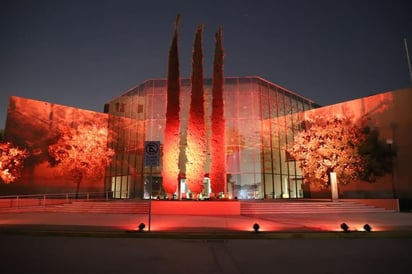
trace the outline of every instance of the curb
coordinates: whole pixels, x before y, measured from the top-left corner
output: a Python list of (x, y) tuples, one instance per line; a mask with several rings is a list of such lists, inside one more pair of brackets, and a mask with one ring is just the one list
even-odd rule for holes
[(187, 232), (151, 232), (145, 231), (141, 232), (133, 230), (119, 231), (92, 231), (70, 230), (56, 230), (38, 229), (14, 228), (0, 228), (0, 235), (17, 235), (40, 236), (75, 237), (113, 238), (131, 238), (154, 239), (202, 239), (206, 240), (213, 239), (296, 239), (326, 239), (335, 238), (348, 239), (371, 238), (412, 238), (412, 231), (385, 231), (367, 232), (359, 231), (345, 232), (341, 231), (321, 232), (292, 231), (288, 232), (255, 232), (217, 231)]

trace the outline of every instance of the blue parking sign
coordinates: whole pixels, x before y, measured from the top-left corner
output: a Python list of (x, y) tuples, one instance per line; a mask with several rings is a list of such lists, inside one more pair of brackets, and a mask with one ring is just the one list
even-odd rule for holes
[(144, 150), (144, 165), (147, 166), (160, 166), (160, 141), (145, 141)]

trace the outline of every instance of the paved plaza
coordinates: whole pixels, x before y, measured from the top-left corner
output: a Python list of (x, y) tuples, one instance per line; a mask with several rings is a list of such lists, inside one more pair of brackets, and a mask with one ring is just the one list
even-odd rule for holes
[(253, 225), (259, 224), (259, 232), (266, 233), (283, 233), (287, 232), (296, 233), (325, 232), (334, 232), (341, 231), (341, 224), (346, 223), (351, 231), (363, 231), (364, 224), (369, 224), (372, 228), (372, 232), (412, 232), (412, 213), (393, 212), (383, 213), (368, 213), (310, 214), (267, 214), (252, 216), (208, 216), (172, 215), (116, 214), (76, 213), (22, 212), (20, 213), (0, 213), (0, 231), (56, 231), (73, 232), (77, 231), (88, 232), (108, 232), (112, 233), (137, 232), (139, 224), (143, 223), (146, 227), (142, 230), (147, 234), (152, 233), (179, 233), (183, 234), (198, 233), (245, 233), (254, 232)]
[[(198, 273), (232, 273), (236, 274), (273, 273), (298, 273), (314, 271), (320, 273), (399, 273), (410, 266), (410, 247), (412, 243), (412, 213), (356, 213), (334, 214), (267, 214), (256, 216), (202, 216), (180, 215), (150, 215), (150, 233), (149, 230), (149, 215), (137, 214), (57, 213), (35, 212), (16, 212), (14, 213), (0, 213), (0, 256), (4, 273), (124, 273)], [(366, 222), (373, 228), (371, 233), (363, 231), (363, 226)], [(340, 227), (344, 221), (352, 232), (343, 232)], [(138, 226), (141, 222), (145, 224), (144, 231), (138, 233)], [(259, 224), (259, 233), (254, 232), (252, 224)]]
[(61, 236), (57, 237), (24, 235), (6, 235), (0, 233), (1, 273), (82, 274), (98, 273), (103, 274), (153, 273), (190, 274), (224, 273), (231, 274), (282, 273), (316, 273), (321, 274), (372, 273), (376, 274), (405, 273), (410, 266), (410, 250), (412, 238), (357, 238), (353, 239), (335, 238), (310, 239), (306, 238), (270, 239), (205, 239), (135, 238), (69, 237)]

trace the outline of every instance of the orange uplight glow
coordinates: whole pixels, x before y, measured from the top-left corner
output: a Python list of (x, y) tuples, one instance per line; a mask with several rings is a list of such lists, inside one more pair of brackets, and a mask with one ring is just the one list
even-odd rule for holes
[(180, 138), (174, 134), (168, 134), (166, 130), (165, 135), (165, 139), (169, 138), (169, 142), (165, 142), (164, 146), (163, 165), (162, 173), (163, 179), (163, 187), (166, 193), (171, 194), (175, 193), (177, 190), (178, 179), (179, 171), (178, 167), (179, 155), (179, 148), (178, 143)]
[[(371, 232), (382, 231), (386, 230), (379, 226), (365, 222), (354, 221), (356, 222), (347, 222), (347, 224), (349, 227), (349, 231), (352, 232), (367, 232), (364, 228), (367, 223), (371, 228)], [(336, 227), (331, 228), (330, 231), (342, 231), (342, 229), (340, 229), (339, 224), (335, 224)]]
[(202, 138), (200, 130), (199, 132), (196, 128), (192, 128), (192, 132), (189, 133), (188, 136), (186, 152), (187, 161), (186, 168), (186, 183), (188, 187), (192, 193), (197, 194), (201, 193), (203, 189), (203, 180), (205, 172), (204, 170), (205, 160), (205, 151), (204, 138)]
[[(243, 219), (238, 217), (225, 217), (223, 222), (222, 219), (224, 217), (204, 216), (200, 217), (193, 215), (189, 218), (183, 215), (173, 215), (173, 219), (168, 215), (152, 215), (151, 231), (163, 232), (182, 231), (201, 231), (199, 230), (220, 231), (245, 232), (254, 232), (253, 225), (255, 223), (248, 218)], [(267, 222), (258, 222), (260, 227), (259, 232), (281, 231), (276, 226)], [(137, 230), (136, 226), (134, 229)]]

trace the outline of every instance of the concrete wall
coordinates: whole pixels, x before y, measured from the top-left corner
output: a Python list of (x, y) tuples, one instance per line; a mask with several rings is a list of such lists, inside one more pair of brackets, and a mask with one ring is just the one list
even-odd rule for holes
[[(383, 93), (355, 100), (345, 102), (316, 109), (305, 112), (305, 119), (312, 116), (337, 114), (349, 116), (355, 121), (366, 118), (370, 126), (379, 129), (379, 139), (385, 142), (390, 139), (393, 143), (391, 148), (397, 153), (393, 159), (393, 174), (386, 174), (385, 176), (377, 178), (376, 182), (371, 183), (365, 182), (352, 182), (347, 185), (340, 187), (339, 193), (342, 197), (349, 198), (388, 198), (392, 196), (393, 188), (397, 198), (404, 199), (412, 199), (412, 165), (411, 161), (412, 149), (412, 88), (408, 88), (390, 92)], [(312, 197), (321, 196), (325, 196), (324, 191), (318, 191), (312, 187), (311, 191)]]
[[(19, 194), (76, 192), (76, 183), (72, 180), (63, 176), (57, 167), (50, 165), (50, 161), (48, 153), (48, 146), (56, 142), (58, 137), (58, 130), (59, 126), (67, 126), (72, 127), (84, 123), (91, 123), (96, 126), (107, 127), (108, 119), (109, 115), (56, 104), (13, 96), (10, 97), (5, 130), (5, 140), (12, 142), (15, 146), (26, 149), (30, 155), (25, 161), (21, 177), (15, 182), (8, 184), (0, 183), (0, 195)], [(104, 192), (104, 186), (103, 180), (87, 179), (89, 180), (83, 180), (80, 186), (80, 192)]]

